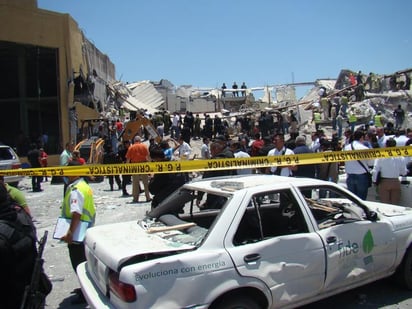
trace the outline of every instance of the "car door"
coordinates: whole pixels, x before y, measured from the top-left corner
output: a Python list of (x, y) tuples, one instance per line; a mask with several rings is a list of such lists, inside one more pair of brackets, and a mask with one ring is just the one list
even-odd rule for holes
[[(389, 223), (382, 221), (373, 221), (367, 218), (365, 207), (345, 192), (335, 187), (317, 187), (301, 190), (303, 195), (318, 225), (318, 233), (326, 247), (327, 265), (325, 290), (330, 290), (358, 283), (363, 280), (378, 276), (386, 271), (394, 264), (396, 255), (396, 245), (395, 238)], [(344, 205), (340, 209), (337, 205)]]
[(306, 223), (306, 219), (293, 193), (290, 189), (267, 192), (256, 194), (247, 199), (248, 206), (239, 221), (234, 224), (233, 235), (229, 231), (226, 241), (226, 247), (240, 276), (254, 277), (264, 282), (271, 291), (274, 303), (278, 306), (301, 300), (316, 294), (322, 290), (325, 277), (325, 256), (323, 244), (318, 234), (309, 228)]

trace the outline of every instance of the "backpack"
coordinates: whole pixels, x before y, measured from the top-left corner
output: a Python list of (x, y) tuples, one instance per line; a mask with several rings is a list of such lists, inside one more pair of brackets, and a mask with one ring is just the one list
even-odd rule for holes
[[(7, 255), (2, 257), (6, 264), (10, 267), (7, 272), (7, 277), (11, 276), (13, 279), (9, 287), (11, 291), (9, 300), (5, 299), (6, 303), (12, 305), (14, 301), (21, 301), (26, 289), (30, 284), (38, 255), (36, 244), (37, 241), (36, 230), (30, 217), (23, 208), (17, 205), (9, 204), (0, 215), (0, 240), (1, 246), (0, 250)], [(41, 267), (40, 279), (40, 283), (38, 287), (38, 294), (43, 295), (40, 303), (44, 304), (45, 296), (51, 292), (51, 283)], [(23, 308), (29, 308), (27, 305)]]
[(37, 238), (36, 235), (36, 231), (34, 226), (29, 215), (25, 212), (23, 208), (17, 205), (11, 205), (8, 211), (6, 216), (0, 216), (0, 237), (6, 240), (8, 246), (12, 251), (13, 255), (18, 258), (22, 255), (27, 254), (33, 251), (37, 253), (36, 246), (35, 246)]

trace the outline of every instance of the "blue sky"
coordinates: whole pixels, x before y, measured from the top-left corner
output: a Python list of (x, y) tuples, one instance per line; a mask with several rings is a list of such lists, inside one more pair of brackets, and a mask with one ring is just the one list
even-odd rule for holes
[(107, 54), (116, 67), (116, 78), (124, 82), (167, 79), (176, 86), (189, 85), (196, 87), (219, 87), (224, 81), (230, 87), (235, 80), (238, 84), (246, 82), (247, 86), (254, 87), (295, 82), (309, 82), (321, 78), (336, 78), (341, 69), (388, 74), (411, 67), (412, 45), (412, 0), (388, 0), (384, 1), (366, 0), (347, 0), (343, 1), (323, 0), (235, 0), (164, 0), (150, 1), (128, 0), (111, 1), (107, 0), (38, 0), (38, 8), (70, 14), (88, 38), (102, 52)]

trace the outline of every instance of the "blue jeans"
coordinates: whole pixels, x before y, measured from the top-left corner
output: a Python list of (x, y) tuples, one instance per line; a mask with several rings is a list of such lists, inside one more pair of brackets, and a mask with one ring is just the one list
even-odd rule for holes
[(180, 135), (180, 130), (179, 126), (172, 126), (171, 129), (171, 138), (173, 138), (178, 139)]
[(343, 133), (343, 129), (342, 124), (338, 124), (337, 128), (338, 126), (338, 138), (341, 138)]
[(367, 200), (368, 188), (368, 177), (369, 177), (367, 173), (363, 173), (365, 174), (347, 174), (346, 182), (348, 190), (350, 191), (356, 195), (363, 200)]

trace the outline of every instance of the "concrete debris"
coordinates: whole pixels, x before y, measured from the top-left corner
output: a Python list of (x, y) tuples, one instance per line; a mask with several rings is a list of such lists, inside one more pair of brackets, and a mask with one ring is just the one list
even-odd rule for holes
[[(297, 104), (299, 112), (301, 123), (309, 124), (312, 120), (312, 110), (318, 108), (322, 109), (320, 102), (322, 97), (327, 97), (330, 105), (339, 103), (339, 99), (342, 95), (346, 95), (349, 100), (349, 108), (354, 112), (357, 119), (357, 124), (365, 124), (374, 120), (374, 116), (380, 111), (386, 122), (396, 123), (392, 112), (400, 105), (407, 116), (403, 124), (403, 128), (411, 128), (412, 124), (412, 92), (410, 89), (410, 76), (412, 69), (399, 71), (389, 75), (380, 75), (372, 73), (366, 75), (361, 72), (355, 72), (348, 70), (342, 70), (336, 80), (320, 80)], [(330, 125), (332, 119), (323, 119), (323, 124)], [(314, 130), (306, 125), (306, 131)]]
[[(107, 85), (108, 100), (114, 107), (113, 111), (123, 108), (129, 111), (145, 110), (147, 114), (153, 114), (162, 109), (170, 111), (201, 113), (216, 113), (223, 111), (224, 116), (228, 116), (228, 111), (232, 116), (242, 114), (258, 114), (263, 111), (273, 113), (289, 110), (294, 110), (298, 116), (300, 124), (305, 127), (307, 131), (313, 131), (312, 118), (314, 108), (322, 110), (323, 120), (323, 125), (330, 125), (333, 117), (325, 116), (324, 107), (320, 106), (321, 98), (328, 98), (329, 109), (332, 104), (339, 104), (339, 100), (343, 95), (348, 98), (348, 108), (355, 112), (358, 124), (372, 121), (377, 112), (381, 112), (386, 121), (394, 123), (393, 111), (400, 105), (407, 115), (404, 126), (409, 128), (412, 124), (412, 93), (410, 89), (410, 76), (412, 69), (408, 69), (387, 75), (381, 75), (373, 73), (366, 74), (349, 70), (343, 68), (336, 79), (321, 79), (308, 83), (298, 83), (247, 88), (244, 96), (234, 96), (230, 89), (226, 89), (226, 95), (222, 95), (222, 88), (197, 88), (190, 85), (184, 85), (176, 87), (170, 82), (163, 79), (159, 82), (144, 81), (127, 84), (116, 82)], [(296, 100), (295, 87), (314, 85), (300, 100)], [(254, 95), (257, 91), (263, 94), (261, 98), (255, 99)]]

